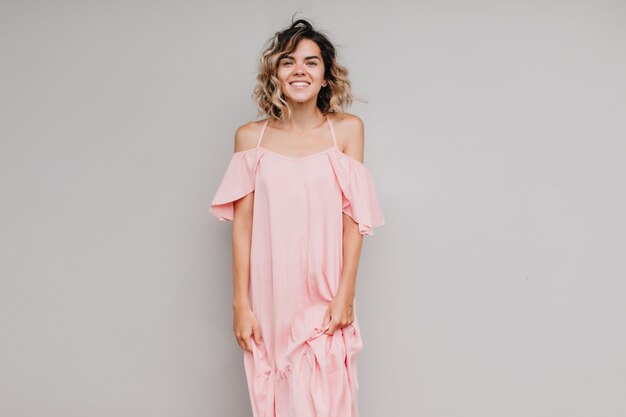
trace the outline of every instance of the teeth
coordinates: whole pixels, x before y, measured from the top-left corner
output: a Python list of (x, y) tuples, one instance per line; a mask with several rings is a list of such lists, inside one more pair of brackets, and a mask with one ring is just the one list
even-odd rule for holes
[(304, 87), (308, 86), (308, 83), (304, 82), (295, 82), (291, 83), (291, 85), (299, 87)]

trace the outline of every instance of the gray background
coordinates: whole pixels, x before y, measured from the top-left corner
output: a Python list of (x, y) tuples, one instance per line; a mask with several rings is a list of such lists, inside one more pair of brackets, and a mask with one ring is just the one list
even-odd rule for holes
[(626, 4), (622, 1), (389, 1), (232, 2), (128, 1), (2, 1), (0, 9), (0, 277), (0, 417), (172, 417), (247, 417), (251, 415), (240, 349), (232, 333), (230, 227), (209, 215), (207, 209), (232, 152), (235, 128), (258, 117), (251, 96), (258, 57), (265, 41), (298, 11), (328, 32), (339, 48), (340, 61), (350, 69), (354, 92), (368, 100), (347, 110), (362, 117), (366, 126), (366, 163), (373, 175), (387, 224), (365, 239), (357, 287), (357, 310), (365, 344), (359, 360), (359, 401), (362, 417), (614, 417), (626, 415), (626, 220)]

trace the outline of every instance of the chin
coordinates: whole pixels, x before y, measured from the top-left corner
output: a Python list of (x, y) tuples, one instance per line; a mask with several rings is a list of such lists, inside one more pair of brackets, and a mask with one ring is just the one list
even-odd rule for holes
[(316, 98), (308, 98), (310, 99), (306, 99), (292, 100), (293, 102), (298, 104), (302, 104), (306, 103), (310, 101), (316, 101)]
[(302, 103), (307, 102), (311, 100), (316, 100), (317, 98), (317, 96), (309, 96), (305, 97), (299, 96), (287, 96), (288, 99), (294, 102), (298, 103)]

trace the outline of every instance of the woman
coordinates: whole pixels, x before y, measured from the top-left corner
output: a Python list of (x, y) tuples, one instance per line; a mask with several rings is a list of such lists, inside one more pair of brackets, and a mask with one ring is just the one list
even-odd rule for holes
[(314, 30), (308, 21), (300, 19), (282, 32), (276, 33), (262, 57), (254, 97), (265, 120), (250, 122), (238, 128), (235, 135), (235, 151), (210, 207), (210, 212), (222, 221), (232, 221), (234, 292), (234, 333), (244, 353), (244, 362), (253, 413), (257, 417), (357, 417), (357, 388), (356, 359), (363, 346), (354, 306), (356, 272), (364, 234), (371, 235), (384, 221), (370, 174), (363, 164), (364, 128), (360, 118), (341, 110), (352, 101), (346, 69), (336, 63), (336, 51), (326, 36)]

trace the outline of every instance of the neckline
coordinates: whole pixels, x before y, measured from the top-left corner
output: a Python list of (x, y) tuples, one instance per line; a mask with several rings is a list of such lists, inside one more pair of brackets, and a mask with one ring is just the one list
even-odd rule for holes
[(306, 159), (327, 153), (333, 150), (339, 150), (334, 144), (333, 146), (317, 152), (310, 154), (298, 157), (294, 157), (282, 154), (260, 146), (258, 148), (265, 152), (288, 160), (293, 160), (293, 161)]
[(294, 161), (306, 159), (326, 153), (330, 151), (335, 150), (340, 151), (337, 144), (336, 138), (332, 124), (331, 120), (326, 114), (325, 119), (328, 124), (331, 135), (333, 142), (332, 146), (322, 150), (309, 154), (301, 156), (291, 156), (280, 153), (266, 148), (261, 146), (261, 143), (267, 126), (268, 126), (270, 120), (271, 119), (267, 118), (263, 126), (257, 142), (256, 149), (260, 149), (265, 152), (272, 154), (285, 159)]
[(339, 156), (344, 158), (351, 162), (352, 162), (361, 166), (365, 166), (365, 164), (344, 153), (337, 147), (333, 146), (321, 151), (317, 152), (313, 154), (307, 155), (300, 157), (292, 157), (281, 154), (262, 147), (250, 148), (250, 149), (234, 152), (233, 156), (234, 155), (241, 155), (255, 151), (259, 151), (264, 152), (275, 155), (279, 157), (284, 158), (290, 160), (298, 160), (320, 155), (325, 153), (329, 153), (335, 151)]

